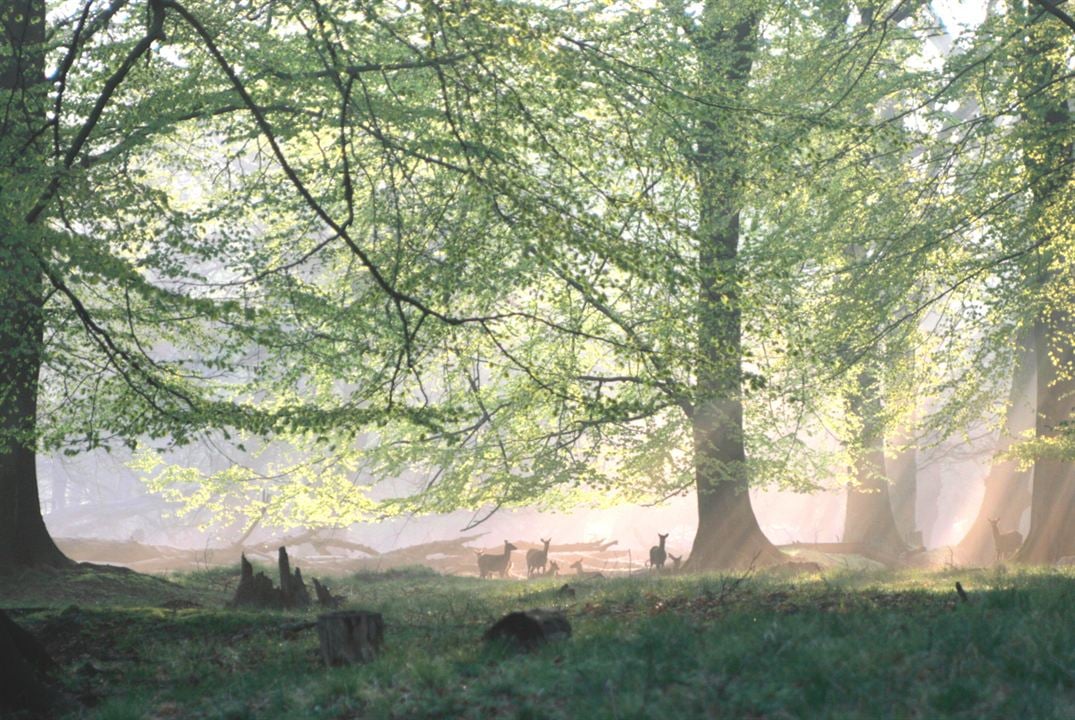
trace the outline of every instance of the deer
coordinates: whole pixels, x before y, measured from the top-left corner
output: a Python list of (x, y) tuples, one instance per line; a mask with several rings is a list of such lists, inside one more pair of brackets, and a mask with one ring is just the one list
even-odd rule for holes
[(1023, 537), (1017, 530), (1006, 533), (1000, 533), (998, 526), (999, 518), (987, 518), (991, 526), (996, 553), (995, 563), (999, 563), (1004, 558), (1010, 558), (1021, 546), (1023, 542)]
[(650, 566), (659, 571), (663, 569), (667, 557), (667, 553), (665, 549), (665, 544), (668, 534), (662, 534), (658, 533), (659, 541), (659, 545), (651, 547), (649, 554), (650, 558)]
[(508, 576), (508, 571), (511, 566), (510, 556), (512, 551), (518, 549), (515, 545), (506, 540), (504, 540), (504, 554), (488, 555), (479, 553), (477, 557), (479, 572), (482, 579), (494, 573), (498, 574), (503, 578)]
[(672, 561), (673, 565), (672, 572), (677, 573), (679, 572), (682, 559), (682, 555), (678, 556), (673, 555), (670, 553), (668, 553), (668, 558)]
[(559, 570), (559, 564), (555, 561), (549, 561), (547, 569), (544, 574), (548, 577), (557, 577)]
[(580, 578), (602, 578), (604, 577), (600, 572), (584, 570), (582, 558), (573, 563), (570, 567), (576, 570), (576, 576)]
[(552, 540), (540, 539), (544, 546), (543, 550), (533, 549), (528, 550), (526, 555), (527, 563), (527, 574), (528, 578), (536, 574), (539, 569), (543, 575), (547, 566), (549, 547)]

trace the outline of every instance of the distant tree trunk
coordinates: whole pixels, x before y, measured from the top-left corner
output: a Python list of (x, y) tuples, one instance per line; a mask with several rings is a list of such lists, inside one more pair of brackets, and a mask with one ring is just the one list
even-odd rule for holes
[[(695, 166), (699, 197), (699, 268), (698, 353), (692, 423), (699, 523), (688, 564), (691, 569), (721, 569), (771, 563), (781, 555), (763, 534), (750, 503), (743, 433), (740, 269), (738, 265), (741, 146), (727, 118), (712, 117), (720, 111), (706, 109), (707, 115), (699, 120)], [(704, 80), (715, 84), (714, 93), (740, 93), (749, 77), (757, 44), (758, 16), (751, 14), (726, 27), (726, 7), (708, 1), (703, 10), (697, 43)]]
[(1024, 431), (1035, 427), (1036, 369), (1036, 355), (1031, 337), (1024, 337), (1014, 371), (1004, 426), (999, 436), (994, 461), (985, 480), (985, 493), (977, 515), (965, 536), (956, 546), (955, 555), (960, 563), (978, 565), (992, 564), (995, 554), (992, 531), (988, 518), (997, 518), (1002, 533), (1017, 529), (1023, 513), (1031, 503), (1030, 482), (1033, 472), (1032, 467), (1021, 471), (1017, 460), (1000, 458), (1011, 446), (1015, 437)]
[(848, 402), (849, 412), (862, 420), (860, 448), (855, 467), (856, 485), (848, 487), (843, 542), (864, 544), (897, 556), (906, 550), (906, 546), (897, 528), (889, 496), (889, 482), (886, 474), (883, 435), (879, 426), (881, 403), (879, 383), (875, 375), (865, 368), (858, 375), (856, 387)]
[(48, 533), (41, 514), (36, 467), (38, 378), (42, 363), (44, 330), (42, 276), (35, 254), (41, 248), (34, 228), (21, 223), (21, 204), (13, 200), (24, 195), (26, 178), (34, 166), (36, 138), (43, 128), (45, 83), (43, 59), (45, 32), (45, 4), (43, 0), (13, 0), (0, 7), (5, 46), (11, 54), (0, 56), (0, 100), (6, 109), (0, 121), (0, 196), (9, 204), (0, 227), (0, 569), (30, 565), (63, 566), (70, 562), (57, 548)]
[[(1016, 557), (1017, 561), (1031, 563), (1050, 563), (1063, 556), (1075, 555), (1075, 464), (1070, 459), (1037, 459), (1034, 467), (1030, 530), (1023, 546)], [(1075, 328), (1075, 319), (1066, 308), (1051, 312), (1046, 320), (1039, 320), (1035, 327), (1035, 347), (1038, 359), (1037, 406), (1036, 433), (1038, 437), (1052, 437), (1063, 431), (1059, 424), (1070, 421), (1075, 407), (1075, 378), (1071, 375), (1075, 366), (1075, 348), (1071, 341)]]
[[(1034, 327), (1034, 345), (1037, 356), (1037, 401), (1036, 434), (1043, 439), (1065, 432), (1061, 424), (1070, 422), (1075, 404), (1075, 318), (1071, 310), (1070, 268), (1061, 265), (1060, 276), (1052, 263), (1059, 255), (1050, 236), (1056, 225), (1054, 213), (1071, 211), (1052, 207), (1058, 195), (1066, 192), (1071, 176), (1073, 123), (1069, 105), (1071, 85), (1062, 59), (1068, 39), (1058, 24), (1034, 22), (1035, 9), (1019, 7), (1021, 19), (1027, 25), (1028, 43), (1022, 58), (1021, 97), (1023, 104), (1024, 161), (1034, 198), (1031, 216), (1035, 222), (1035, 237), (1044, 242), (1037, 258), (1045, 308), (1039, 312)], [(1049, 563), (1064, 555), (1075, 555), (1075, 463), (1065, 459), (1045, 458), (1035, 461), (1030, 531), (1015, 560), (1031, 563)]]
[[(918, 487), (918, 453), (916, 432), (917, 400), (914, 405), (912, 412), (905, 424), (894, 431), (888, 446), (901, 448), (893, 455), (886, 456), (886, 473), (890, 483), (890, 497), (895, 524), (905, 545), (916, 548), (925, 544), (917, 523)], [(915, 346), (910, 338), (892, 337), (891, 356), (886, 372), (893, 376), (901, 371), (914, 373), (917, 361)], [(910, 309), (902, 305), (897, 311), (903, 317)], [(922, 300), (915, 297), (912, 302), (917, 305)]]
[(898, 531), (905, 544), (912, 546), (917, 546), (923, 543), (922, 533), (918, 530), (916, 516), (918, 490), (917, 485), (917, 465), (918, 455), (916, 447), (907, 447), (892, 458), (886, 458), (886, 470), (891, 482), (891, 494), (890, 498), (894, 520)]

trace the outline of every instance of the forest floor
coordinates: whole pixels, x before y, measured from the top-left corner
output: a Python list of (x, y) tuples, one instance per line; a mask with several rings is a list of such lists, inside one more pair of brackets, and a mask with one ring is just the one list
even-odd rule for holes
[[(326, 669), (320, 659), (316, 630), (286, 628), (317, 613), (225, 610), (239, 567), (173, 576), (168, 580), (129, 573), (28, 574), (0, 580), (0, 607), (42, 639), (63, 670), (57, 681), (65, 708), (57, 717), (107, 720), (193, 718), (912, 718), (1075, 718), (1075, 575), (1070, 571), (1022, 569), (880, 572), (843, 570), (781, 579), (760, 572), (741, 575), (647, 575), (610, 579), (487, 580), (442, 576), (421, 568), (358, 574), (330, 581), (333, 592), (346, 595), (345, 607), (382, 612), (386, 624), (384, 652), (368, 665)], [(535, 607), (562, 608), (573, 626), (573, 637), (526, 654), (481, 640), (482, 632), (504, 612)], [(575, 599), (561, 598), (556, 591), (567, 581), (577, 590)], [(967, 591), (966, 601), (954, 591), (957, 579)]]

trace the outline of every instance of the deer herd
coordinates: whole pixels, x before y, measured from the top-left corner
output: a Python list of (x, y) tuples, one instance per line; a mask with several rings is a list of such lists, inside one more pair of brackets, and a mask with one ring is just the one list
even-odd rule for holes
[[(511, 552), (519, 549), (515, 544), (505, 540), (502, 554), (491, 554), (481, 550), (475, 550), (479, 575), (483, 579), (494, 576), (508, 578), (513, 565)], [(551, 539), (540, 538), (542, 549), (533, 548), (526, 551), (527, 578), (542, 577), (556, 577), (559, 573), (559, 564), (549, 558)], [(668, 572), (679, 573), (681, 566), (682, 556), (676, 556), (667, 552), (665, 544), (669, 534), (658, 534), (658, 544), (650, 548), (647, 566), (654, 573)], [(585, 568), (581, 558), (568, 567), (575, 569), (575, 576), (582, 578), (600, 578), (604, 576), (599, 572)], [(669, 559), (673, 565), (666, 570), (666, 564)]]
[[(482, 551), (476, 551), (479, 575), (483, 579), (496, 575), (502, 578), (510, 577), (512, 566), (511, 553), (519, 548), (505, 539), (503, 552), (499, 554), (489, 554)], [(527, 578), (542, 577), (556, 577), (559, 573), (559, 564), (549, 558), (551, 539), (540, 538), (542, 549), (533, 548), (526, 551)], [(670, 554), (665, 547), (669, 534), (658, 533), (658, 544), (650, 548), (647, 566), (651, 572), (660, 573), (669, 572), (680, 573), (683, 557)], [(989, 518), (995, 550), (995, 563), (1012, 559), (1023, 543), (1023, 536), (1019, 531), (1000, 532), (997, 518)], [(575, 570), (575, 576), (581, 578), (599, 578), (604, 577), (599, 571), (585, 569), (582, 558), (568, 566)], [(666, 568), (667, 562), (671, 560), (671, 568)]]

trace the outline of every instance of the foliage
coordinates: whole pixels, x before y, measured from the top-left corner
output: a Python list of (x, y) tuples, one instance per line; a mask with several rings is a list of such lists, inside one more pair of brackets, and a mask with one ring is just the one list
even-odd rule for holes
[[(1021, 53), (1021, 37), (1048, 19), (1015, 3), (959, 37), (945, 58), (930, 53), (938, 29), (926, 3), (853, 7), (829, 0), (782, 3), (506, 3), (481, 0), (467, 3), (174, 3), (50, 8), (51, 123), (43, 159), (4, 177), (4, 218), (16, 227), (40, 208), (48, 222), (32, 224), (48, 289), (40, 446), (75, 451), (120, 441), (140, 445), (154, 487), (221, 512), (291, 522), (341, 523), (410, 511), (652, 499), (687, 491), (695, 481), (692, 428), (695, 407), (712, 392), (708, 378), (742, 366), (726, 383), (743, 402), (751, 480), (802, 488), (847, 478), (869, 426), (935, 443), (995, 412), (1022, 331), (1046, 309), (1069, 302), (1070, 178), (1044, 163), (1056, 141), (1022, 118), (1044, 99), (1066, 97), (1067, 77), (1038, 82)], [(198, 439), (260, 448), (264, 467), (223, 471), (159, 465), (158, 450)], [(709, 205), (716, 189), (742, 225), (735, 262), (717, 271), (703, 261), (714, 222)], [(729, 84), (713, 72), (737, 61), (732, 30), (758, 27), (749, 78)], [(713, 317), (734, 317), (743, 342), (709, 355), (698, 329)], [(876, 418), (847, 412), (864, 372), (875, 378)], [(371, 479), (404, 478), (396, 497), (370, 496)], [(1029, 213), (1044, 173), (1058, 180), (1046, 206)], [(1056, 41), (1048, 50), (1054, 64), (1067, 62), (1071, 45)], [(721, 307), (706, 307), (706, 284), (721, 288)]]

